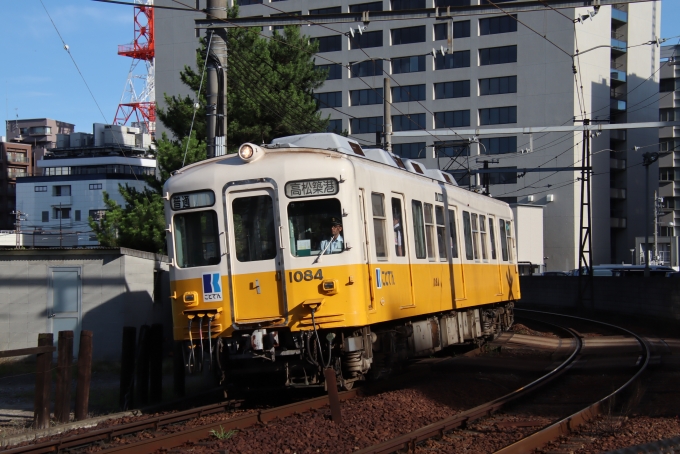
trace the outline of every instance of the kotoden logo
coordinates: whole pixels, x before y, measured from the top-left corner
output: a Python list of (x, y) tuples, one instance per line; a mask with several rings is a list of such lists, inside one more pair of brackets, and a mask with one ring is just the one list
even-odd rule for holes
[(220, 273), (208, 273), (202, 275), (203, 287), (203, 296), (204, 302), (218, 301), (222, 301), (221, 278)]

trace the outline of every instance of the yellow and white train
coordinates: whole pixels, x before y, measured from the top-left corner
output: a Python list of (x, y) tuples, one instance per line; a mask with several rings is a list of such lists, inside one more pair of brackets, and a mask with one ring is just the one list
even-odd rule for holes
[(508, 204), (459, 188), (449, 175), (379, 149), (364, 149), (351, 139), (332, 134), (308, 134), (277, 139), (268, 145), (243, 144), (237, 153), (200, 162), (177, 171), (165, 184), (169, 253), (173, 259), (171, 290), (175, 341), (189, 342), (188, 365), (201, 367), (204, 351), (230, 381), (263, 377), (270, 383), (278, 377), (287, 386), (324, 386), (324, 369), (333, 368), (340, 386), (346, 389), (371, 374), (379, 376), (406, 358), (429, 355), (447, 346), (484, 341), (509, 328), (513, 321), (513, 302), (520, 297), (512, 214)]

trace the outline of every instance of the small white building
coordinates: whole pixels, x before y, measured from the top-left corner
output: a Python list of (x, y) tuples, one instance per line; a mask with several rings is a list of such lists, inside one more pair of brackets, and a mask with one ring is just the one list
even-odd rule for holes
[[(538, 204), (510, 204), (515, 221), (518, 262), (520, 266), (522, 274), (534, 274), (544, 272), (546, 267), (546, 261), (550, 259), (544, 256), (543, 220), (544, 212), (543, 214), (544, 205)], [(529, 265), (531, 268), (531, 273), (529, 273)]]
[(125, 203), (119, 191), (119, 185), (128, 186), (141, 191), (147, 187), (145, 178), (155, 175), (157, 160), (149, 153), (150, 139), (148, 135), (140, 133), (139, 129), (113, 125), (94, 124), (93, 134), (76, 133), (68, 137), (58, 137), (60, 147), (48, 150), (44, 158), (37, 163), (40, 175), (17, 179), (17, 208), (22, 214), (21, 230), (24, 246), (34, 247), (85, 246), (99, 245), (89, 226), (88, 218), (99, 219), (105, 214), (106, 207), (103, 198), (103, 191), (107, 192), (111, 198), (121, 205)]

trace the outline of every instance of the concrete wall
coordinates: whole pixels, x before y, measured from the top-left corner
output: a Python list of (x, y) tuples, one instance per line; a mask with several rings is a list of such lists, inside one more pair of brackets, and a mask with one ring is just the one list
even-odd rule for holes
[(168, 337), (171, 329), (168, 270), (167, 259), (162, 256), (125, 249), (108, 250), (46, 250), (0, 251), (0, 350), (24, 348), (36, 346), (38, 333), (53, 332), (52, 305), (51, 273), (53, 269), (65, 268), (78, 269), (80, 273), (80, 298), (81, 302), (78, 329), (93, 330), (93, 355), (95, 360), (119, 360), (123, 326), (134, 326), (138, 328), (143, 324), (163, 323)]
[[(647, 316), (673, 320), (680, 320), (680, 279), (657, 277), (593, 277), (594, 287), (594, 307), (585, 307), (598, 311), (635, 316)], [(522, 297), (517, 306), (522, 309), (529, 307), (547, 309), (551, 308), (570, 309), (576, 309), (578, 302), (578, 277), (550, 277), (522, 276), (520, 282)]]

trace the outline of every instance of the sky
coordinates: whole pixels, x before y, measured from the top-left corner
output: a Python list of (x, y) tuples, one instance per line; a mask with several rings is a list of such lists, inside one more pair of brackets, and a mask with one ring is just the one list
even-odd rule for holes
[[(86, 0), (0, 0), (0, 48), (2, 52), (2, 63), (0, 67), (0, 88), (6, 105), (0, 109), (0, 135), (4, 135), (5, 120), (34, 118), (50, 118), (75, 124), (78, 132), (92, 132), (92, 123), (112, 123), (126, 82), (132, 59), (117, 55), (117, 45), (133, 42), (133, 8), (128, 6), (107, 4)], [(680, 0), (662, 0), (662, 37), (680, 36)], [(59, 33), (68, 47), (77, 67), (64, 49)], [(48, 12), (58, 29), (59, 35), (51, 23)], [(677, 44), (678, 40), (674, 39), (665, 44)]]

